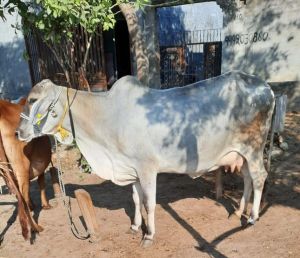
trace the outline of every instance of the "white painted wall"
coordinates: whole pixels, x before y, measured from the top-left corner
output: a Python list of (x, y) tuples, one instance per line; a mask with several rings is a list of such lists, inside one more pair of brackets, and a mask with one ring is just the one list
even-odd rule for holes
[(203, 3), (199, 3), (193, 4), (183, 5), (176, 7), (172, 7), (180, 9), (185, 14), (183, 22), (186, 30), (192, 30), (190, 31), (196, 30), (217, 29), (222, 28), (223, 24), (223, 18), (222, 9), (214, 2), (205, 2)]
[(20, 17), (17, 16), (17, 14), (11, 15), (5, 13), (6, 18), (7, 18), (5, 22), (0, 19), (0, 98), (11, 99), (16, 99), (22, 96), (27, 95), (31, 87), (31, 83), (28, 64), (23, 56), (25, 51), (25, 47), (24, 38), (21, 32), (19, 31), (16, 33), (15, 29), (10, 26), (13, 24), (20, 23)]
[[(203, 3), (190, 4), (167, 7), (157, 8), (158, 22), (157, 20), (160, 45), (163, 46), (168, 46), (173, 45), (182, 44), (183, 39), (182, 38), (183, 33), (187, 31), (192, 33), (188, 34), (197, 41), (197, 44), (199, 39), (202, 42), (209, 41), (213, 41), (213, 37), (206, 37), (206, 33), (202, 34), (201, 40), (200, 35), (196, 33), (202, 30), (222, 29), (223, 25), (223, 15), (222, 10), (219, 5), (215, 2), (205, 2)], [(216, 37), (215, 41), (220, 40), (216, 33)]]
[(247, 0), (245, 6), (243, 2), (236, 0), (239, 9), (232, 21), (229, 21), (230, 18), (224, 14), (224, 36), (222, 62), (222, 73), (234, 69), (239, 69), (260, 76), (268, 81), (275, 82), (298, 81), (300, 78), (300, 0), (288, 0), (284, 1), (278, 0)]

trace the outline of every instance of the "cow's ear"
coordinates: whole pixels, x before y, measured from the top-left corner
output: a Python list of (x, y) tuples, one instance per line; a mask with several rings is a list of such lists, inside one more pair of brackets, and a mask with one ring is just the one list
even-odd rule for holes
[(60, 143), (69, 145), (72, 144), (74, 139), (71, 132), (63, 128), (60, 128), (54, 135)]

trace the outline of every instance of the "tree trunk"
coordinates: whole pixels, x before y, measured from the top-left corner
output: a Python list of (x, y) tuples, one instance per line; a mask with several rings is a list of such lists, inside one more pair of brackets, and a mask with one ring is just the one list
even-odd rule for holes
[(160, 52), (158, 38), (157, 28), (156, 24), (157, 24), (155, 8), (151, 7), (145, 7), (144, 13), (143, 11), (139, 11), (143, 13), (144, 29), (144, 35), (143, 37), (146, 45), (145, 46), (147, 50), (148, 59), (149, 64), (148, 71), (148, 86), (152, 88), (161, 88), (160, 73)]
[(129, 35), (130, 37), (131, 49), (134, 56), (136, 62), (137, 76), (140, 81), (145, 85), (149, 85), (148, 84), (149, 60), (148, 59), (147, 54), (143, 40), (143, 35), (140, 27), (138, 23), (138, 19), (136, 11), (133, 4), (120, 4), (119, 7), (125, 18), (127, 23)]

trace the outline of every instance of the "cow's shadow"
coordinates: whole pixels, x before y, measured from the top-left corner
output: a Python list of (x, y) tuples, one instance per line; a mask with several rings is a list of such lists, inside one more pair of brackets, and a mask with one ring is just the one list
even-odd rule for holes
[[(195, 248), (203, 252), (205, 252), (215, 257), (226, 257), (215, 248), (216, 244), (222, 241), (229, 236), (239, 231), (241, 227), (238, 227), (223, 234), (210, 243), (195, 229), (176, 212), (170, 204), (174, 202), (188, 198), (196, 198), (194, 199), (208, 198), (215, 201), (215, 194), (214, 173), (194, 179), (186, 175), (166, 174), (159, 174), (157, 181), (157, 204), (159, 205), (184, 228), (188, 231), (198, 244)], [(121, 187), (114, 184), (110, 181), (104, 181), (104, 183), (83, 185), (81, 184), (66, 184), (67, 195), (75, 199), (74, 191), (78, 189), (85, 189), (90, 195), (95, 207), (113, 210), (118, 210), (123, 209), (129, 218), (133, 221), (134, 213), (134, 204), (132, 198), (132, 189), (131, 185)], [(226, 175), (224, 182), (224, 188), (234, 190), (237, 196), (242, 194), (242, 183), (235, 180), (240, 181), (243, 179), (235, 175), (233, 180), (231, 179), (232, 175)], [(238, 205), (234, 198), (225, 195), (217, 204), (225, 207), (230, 215)], [(52, 187), (47, 186), (47, 195), (50, 199), (54, 198)], [(33, 194), (33, 200), (37, 208), (39, 207), (40, 201), (37, 194)], [(40, 213), (40, 209), (36, 209), (34, 218), (37, 222)], [(33, 181), (33, 191), (37, 192), (37, 183)], [(141, 228), (145, 231), (145, 225)], [(235, 185), (241, 186), (237, 189)]]
[[(157, 204), (166, 207), (166, 205), (174, 202), (188, 198), (194, 198), (196, 199), (207, 198), (215, 200), (214, 180), (210, 178), (206, 178), (200, 177), (196, 179), (192, 179), (191, 177), (185, 175), (165, 174), (159, 174), (157, 182)], [(84, 189), (90, 194), (95, 207), (110, 209), (111, 210), (124, 209), (127, 215), (132, 219), (134, 215), (134, 204), (132, 198), (132, 186), (118, 186), (109, 181), (105, 181), (100, 184), (85, 185), (67, 184), (66, 187), (68, 194), (73, 198), (75, 198), (74, 191), (78, 189)], [(234, 198), (225, 195), (216, 203), (219, 205), (223, 205), (229, 214), (233, 213), (238, 205)], [(242, 195), (241, 189), (236, 189), (236, 195)]]
[[(205, 252), (215, 257), (227, 257), (216, 249), (216, 245), (231, 235), (241, 230), (241, 227), (239, 226), (223, 234), (210, 243), (195, 229), (176, 212), (170, 204), (171, 203), (188, 198), (194, 198), (196, 199), (207, 198), (215, 200), (215, 193), (214, 174), (208, 175), (194, 179), (186, 175), (166, 174), (159, 174), (157, 182), (157, 204), (159, 205), (184, 228), (188, 231), (198, 244), (195, 248), (203, 252)], [(127, 215), (132, 221), (134, 216), (134, 204), (132, 198), (132, 191), (131, 186), (120, 187), (108, 181), (106, 181), (100, 184), (88, 185), (67, 184), (66, 187), (68, 193), (74, 198), (74, 191), (81, 188), (90, 193), (93, 203), (96, 207), (114, 210), (120, 209), (124, 209)], [(237, 206), (238, 205), (234, 198), (224, 195), (224, 197), (216, 204), (224, 206), (229, 214), (233, 213)], [(242, 182), (236, 183), (243, 180), (236, 175), (234, 180), (224, 180), (224, 188), (232, 190), (238, 195), (242, 195), (242, 189), (234, 187), (237, 185), (242, 186)], [(232, 177), (232, 175), (226, 175), (226, 177)], [(145, 225), (141, 228), (145, 231)], [(232, 183), (226, 183), (229, 181)]]
[[(157, 182), (157, 204), (159, 205), (184, 228), (191, 234), (198, 244), (197, 249), (210, 254), (216, 257), (224, 257), (215, 247), (224, 240), (242, 229), (240, 225), (220, 235), (210, 242), (206, 241), (197, 230), (196, 230), (176, 212), (170, 204), (188, 198), (193, 198), (197, 199), (206, 198), (216, 201), (216, 205), (222, 205), (227, 211), (229, 216), (238, 206), (237, 200), (241, 199), (243, 188), (242, 177), (235, 174), (226, 174), (223, 181), (224, 188), (226, 193), (221, 200), (217, 202), (215, 198), (215, 177), (213, 172), (197, 179), (193, 179), (186, 175), (166, 174), (159, 174)], [(76, 184), (66, 184), (67, 193), (70, 197), (75, 198), (74, 191), (78, 189), (84, 189), (90, 194), (95, 207), (115, 210), (124, 209), (127, 215), (132, 221), (134, 214), (134, 204), (132, 198), (132, 190), (131, 186), (118, 186), (109, 181), (105, 181), (99, 184), (90, 184), (86, 185)], [(300, 210), (300, 205), (297, 201), (300, 197), (300, 193), (292, 191), (293, 186), (281, 184), (273, 184), (268, 194), (268, 204), (262, 211), (260, 215), (262, 216), (272, 204), (281, 204), (287, 206), (293, 207)], [(47, 188), (47, 195), (53, 199), (53, 193), (52, 189)], [(279, 198), (279, 193), (287, 192), (292, 198), (286, 198), (286, 195)]]
[(6, 223), (6, 225), (2, 230), (0, 233), (0, 246), (1, 246), (4, 239), (6, 233), (14, 222), (16, 221), (18, 213), (17, 204), (16, 202), (2, 202), (1, 205), (13, 205), (13, 211), (10, 217)]
[[(215, 248), (221, 242), (240, 231), (245, 229), (243, 221), (235, 227), (221, 234), (211, 241), (207, 241), (201, 234), (172, 207), (171, 203), (188, 198), (194, 198), (196, 199), (207, 198), (215, 201), (217, 205), (222, 205), (227, 211), (230, 216), (238, 206), (237, 200), (241, 198), (243, 190), (243, 180), (241, 176), (234, 174), (226, 174), (223, 178), (223, 185), (226, 193), (220, 201), (216, 201), (215, 196), (214, 173), (195, 179), (193, 179), (186, 175), (166, 174), (159, 174), (157, 184), (157, 203), (191, 235), (196, 240), (198, 244), (195, 248), (214, 257), (227, 257)], [(66, 185), (67, 191), (71, 197), (75, 197), (73, 193), (77, 189), (82, 188), (89, 192), (96, 207), (109, 209), (111, 210), (124, 209), (126, 213), (132, 220), (134, 215), (134, 205), (132, 199), (132, 191), (131, 186), (120, 187), (108, 181), (95, 185), (84, 185), (70, 184)], [(295, 201), (300, 199), (300, 193), (292, 191), (290, 186), (282, 184), (273, 184), (268, 194), (266, 194), (266, 204), (260, 212), (261, 218), (271, 205), (278, 203), (293, 207), (300, 210), (300, 204)], [(289, 193), (293, 198), (287, 200), (286, 196), (282, 198), (274, 198), (274, 195), (278, 196), (279, 191)]]

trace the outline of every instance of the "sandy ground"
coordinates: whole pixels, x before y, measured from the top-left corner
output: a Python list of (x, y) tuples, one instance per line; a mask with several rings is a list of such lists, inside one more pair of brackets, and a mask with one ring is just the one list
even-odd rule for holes
[(288, 113), (286, 119), (286, 128), (283, 139), (289, 143), (289, 149), (273, 161), (274, 182), (267, 194), (267, 204), (261, 213), (261, 217), (255, 226), (242, 230), (240, 221), (236, 219), (228, 219), (228, 215), (235, 209), (242, 194), (242, 179), (237, 175), (226, 175), (224, 179), (225, 197), (219, 202), (215, 202), (214, 187), (214, 175), (209, 175), (194, 180), (187, 176), (172, 175), (168, 174), (159, 175), (158, 180), (156, 219), (156, 235), (154, 245), (148, 249), (144, 249), (139, 246), (142, 236), (142, 232), (136, 235), (127, 234), (134, 211), (133, 202), (131, 196), (131, 186), (120, 187), (91, 175), (81, 173), (76, 164), (79, 154), (75, 148), (61, 152), (63, 159), (63, 168), (67, 192), (71, 197), (73, 217), (79, 229), (82, 229), (79, 209), (73, 194), (74, 190), (81, 188), (86, 190), (91, 194), (95, 208), (98, 222), (100, 226), (100, 239), (95, 243), (77, 239), (72, 235), (68, 223), (66, 212), (62, 204), (54, 199), (50, 184), (48, 184), (47, 193), (54, 207), (50, 210), (39, 210), (39, 194), (36, 182), (32, 182), (31, 194), (36, 205), (35, 216), (40, 224), (44, 227), (44, 231), (35, 237), (30, 243), (23, 240), (16, 214), (15, 198), (8, 194), (0, 195), (0, 238), (2, 242), (0, 249), (0, 257), (20, 258), (25, 257), (153, 257), (300, 257), (300, 113)]

